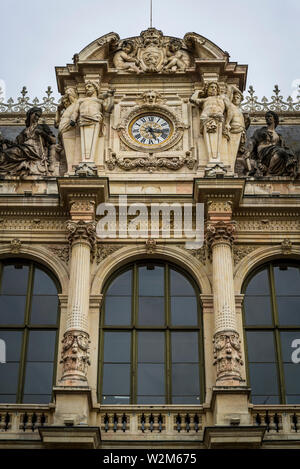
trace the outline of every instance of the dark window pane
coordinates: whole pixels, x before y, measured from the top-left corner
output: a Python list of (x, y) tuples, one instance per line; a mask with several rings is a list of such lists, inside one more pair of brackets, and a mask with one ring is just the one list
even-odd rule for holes
[(8, 265), (4, 266), (2, 276), (2, 280), (1, 293), (4, 294), (22, 295), (26, 295), (27, 291), (28, 278), (29, 266), (23, 266), (20, 264), (16, 264), (17, 268), (13, 265)]
[(195, 295), (195, 291), (193, 287), (186, 277), (176, 271), (172, 269), (170, 269), (170, 291), (172, 296), (193, 296)]
[(36, 394), (38, 395), (30, 394), (24, 394), (23, 401), (23, 403), (42, 404), (48, 404), (52, 401), (52, 397), (51, 394)]
[(32, 296), (31, 310), (30, 323), (33, 324), (37, 324), (42, 325), (46, 324), (50, 325), (52, 324), (56, 324), (57, 320), (58, 304), (58, 297), (53, 295), (54, 296), (49, 296), (44, 295), (44, 296)]
[(24, 324), (25, 309), (26, 303), (26, 296), (14, 296), (0, 295), (0, 324), (8, 324), (15, 325), (19, 324), (20, 325)]
[(130, 364), (104, 364), (103, 369), (103, 394), (116, 395), (122, 395), (127, 396), (130, 392)]
[(130, 363), (131, 351), (131, 332), (104, 332), (104, 361), (109, 362)]
[(1, 363), (0, 366), (0, 393), (3, 394), (16, 394), (18, 386), (19, 363)]
[(172, 362), (199, 362), (198, 345), (198, 332), (171, 332), (171, 340)]
[(277, 295), (277, 304), (279, 324), (284, 325), (300, 325), (300, 296), (296, 297), (287, 297), (283, 296), (279, 297)]
[(54, 282), (51, 277), (42, 270), (35, 268), (34, 273), (34, 279), (33, 294), (36, 295), (44, 294), (45, 295), (56, 295), (57, 293), (57, 288)]
[(112, 282), (109, 287), (107, 291), (107, 295), (123, 296), (123, 295), (127, 296), (131, 295), (132, 289), (132, 269), (121, 274), (115, 279)]
[(279, 389), (278, 384), (278, 380), (276, 364), (270, 364), (272, 363), (265, 364), (260, 363), (256, 364), (249, 364), (250, 382), (251, 389), (253, 394), (258, 395), (278, 395)]
[(114, 396), (108, 395), (106, 395), (102, 397), (102, 404), (106, 405), (129, 404), (130, 402), (130, 397), (128, 396), (117, 396), (119, 395)]
[(171, 297), (171, 321), (172, 325), (197, 325), (198, 321), (197, 308), (197, 302), (196, 297)]
[(300, 272), (299, 268), (295, 267), (288, 267), (285, 269), (278, 267), (274, 267), (275, 289), (277, 295), (299, 295), (300, 289)]
[(153, 265), (154, 269), (148, 270), (146, 266), (138, 268), (139, 276), (139, 296), (164, 296), (164, 267), (154, 266)]
[(143, 362), (164, 363), (165, 357), (165, 334), (162, 332), (138, 332), (138, 362)]
[(258, 273), (252, 278), (247, 286), (246, 293), (248, 295), (254, 294), (268, 295), (270, 294), (269, 287), (268, 273), (267, 269), (264, 269), (264, 270)]
[[(300, 370), (300, 331), (294, 331), (284, 332), (280, 332), (281, 344), (282, 358), (283, 362), (288, 363), (298, 364), (299, 372)], [(297, 368), (293, 369), (296, 373)]]
[(166, 402), (165, 396), (137, 396), (137, 404), (147, 405), (156, 404), (156, 405), (165, 404)]
[(172, 396), (183, 396), (198, 395), (200, 394), (199, 383), (199, 364), (182, 364), (172, 364)]
[[(6, 362), (16, 362), (20, 360), (21, 348), (22, 344), (23, 332), (19, 331), (0, 331), (0, 339), (4, 341), (5, 345), (6, 357)], [(0, 363), (0, 369), (2, 365)]]
[(286, 404), (300, 404), (300, 395), (286, 395)]
[(138, 321), (139, 325), (164, 325), (165, 321), (165, 303), (163, 297), (139, 297), (139, 310)]
[(106, 297), (105, 304), (105, 325), (130, 325), (131, 321), (131, 297), (116, 297), (110, 296), (112, 297)]
[(6, 394), (0, 394), (0, 403), (16, 403), (16, 394), (10, 394), (4, 395)]
[(138, 384), (137, 391), (138, 395), (164, 395), (165, 391), (165, 379), (164, 364), (138, 364)]
[(280, 404), (280, 400), (279, 395), (252, 395), (251, 399), (253, 404), (260, 404), (264, 405), (269, 404), (269, 405), (274, 404)]
[(200, 401), (200, 397), (198, 396), (173, 396), (172, 399), (172, 404), (178, 404), (189, 405), (187, 404), (194, 405), (199, 405)]
[(30, 331), (29, 334), (27, 353), (27, 361), (46, 362), (53, 361), (54, 357), (56, 337), (56, 331)]
[(284, 371), (285, 385), (285, 391), (287, 395), (296, 394), (294, 395), (300, 394), (300, 375), (299, 371), (300, 367), (300, 364), (284, 364), (283, 367)]
[(245, 319), (246, 325), (272, 325), (271, 301), (269, 296), (245, 296), (244, 303)]
[(248, 362), (276, 362), (274, 338), (273, 332), (257, 331), (248, 331), (247, 334)]
[(29, 362), (26, 366), (24, 394), (51, 394), (52, 390), (53, 374), (53, 363), (43, 363)]

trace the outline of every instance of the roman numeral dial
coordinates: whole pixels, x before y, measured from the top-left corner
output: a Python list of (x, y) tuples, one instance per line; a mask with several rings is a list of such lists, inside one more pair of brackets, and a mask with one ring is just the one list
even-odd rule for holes
[(137, 143), (145, 147), (155, 148), (164, 143), (172, 136), (173, 132), (173, 126), (170, 120), (158, 114), (148, 114), (137, 117), (130, 122), (129, 129), (129, 133), (131, 138)]

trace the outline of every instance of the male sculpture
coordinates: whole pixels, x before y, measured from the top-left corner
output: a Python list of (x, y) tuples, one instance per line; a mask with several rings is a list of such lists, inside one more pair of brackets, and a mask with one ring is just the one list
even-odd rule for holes
[(81, 132), (81, 141), (82, 161), (93, 162), (95, 158), (95, 153), (97, 141), (103, 134), (103, 125), (104, 117), (103, 112), (112, 107), (112, 103), (104, 104), (104, 100), (107, 98), (113, 99), (114, 90), (109, 90), (108, 92), (100, 94), (100, 88), (99, 83), (92, 81), (87, 81), (85, 85), (86, 94), (86, 98), (79, 98), (76, 103), (75, 107), (71, 116), (70, 125), (75, 126), (77, 122)]
[[(217, 82), (206, 83), (202, 93), (197, 90), (190, 99), (190, 102), (197, 105), (201, 109), (200, 118), (200, 130), (203, 134), (208, 154), (208, 162), (215, 162), (220, 161), (220, 153), (222, 134), (229, 140), (230, 123), (232, 115), (231, 106), (229, 100), (225, 95), (221, 95), (219, 86)], [(198, 97), (200, 93), (205, 97)]]

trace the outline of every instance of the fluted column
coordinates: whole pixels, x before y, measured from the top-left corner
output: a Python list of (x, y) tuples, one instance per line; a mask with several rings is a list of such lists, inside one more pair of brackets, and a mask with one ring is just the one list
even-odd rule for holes
[(70, 243), (71, 249), (70, 282), (68, 302), (67, 325), (63, 340), (62, 359), (63, 367), (62, 382), (71, 381), (64, 384), (83, 384), (87, 382), (87, 370), (89, 363), (89, 345), (88, 322), (90, 279), (90, 274), (91, 252), (93, 252), (96, 240), (95, 228), (97, 224), (93, 221), (88, 222), (82, 220), (78, 221), (71, 221), (67, 222), (68, 238)]
[(211, 252), (212, 257), (213, 279), (213, 294), (215, 321), (214, 344), (214, 364), (216, 367), (217, 379), (216, 377), (217, 385), (238, 385), (241, 380), (241, 371), (242, 359), (239, 335), (237, 329), (233, 275), (232, 246), (234, 240), (235, 222), (231, 221), (222, 221), (208, 222), (206, 229), (206, 241)]

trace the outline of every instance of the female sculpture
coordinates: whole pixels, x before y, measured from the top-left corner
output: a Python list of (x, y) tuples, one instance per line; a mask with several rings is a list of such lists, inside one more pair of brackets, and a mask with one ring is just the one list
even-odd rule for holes
[(268, 111), (265, 115), (266, 123), (267, 125), (255, 131), (251, 139), (250, 148), (249, 147), (250, 159), (255, 161), (257, 167), (256, 172), (257, 175), (269, 176), (273, 175), (280, 176), (290, 176), (295, 177), (297, 173), (297, 158), (293, 151), (286, 146), (280, 134), (275, 130), (278, 125), (279, 121), (278, 115), (272, 111)]
[(56, 148), (56, 139), (48, 125), (38, 123), (42, 113), (41, 109), (36, 106), (28, 110), (25, 123), (26, 127), (16, 138), (16, 142), (12, 142), (7, 140), (0, 142), (0, 174), (22, 175), (25, 174), (48, 174), (53, 172), (53, 166)]

